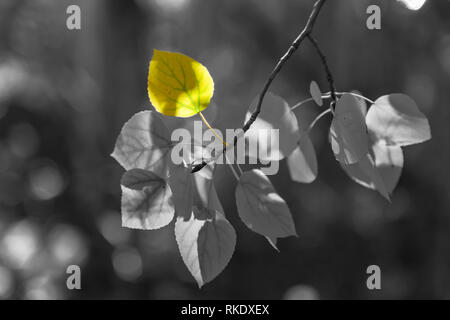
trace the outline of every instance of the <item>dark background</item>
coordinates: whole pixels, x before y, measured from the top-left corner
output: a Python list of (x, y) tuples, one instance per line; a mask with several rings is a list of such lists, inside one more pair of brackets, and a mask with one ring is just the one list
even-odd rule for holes
[[(219, 111), (214, 124), (221, 129), (239, 127), (252, 100), (259, 92), (273, 66), (302, 28), (314, 1), (284, 0), (152, 0), (118, 1), (0, 0), (0, 298), (52, 299), (69, 298), (126, 298), (161, 299), (188, 298), (225, 299), (340, 298), (450, 298), (450, 126), (450, 3), (445, 0), (428, 1), (420, 11), (410, 11), (396, 1), (328, 0), (320, 15), (314, 33), (328, 58), (339, 91), (357, 90), (373, 99), (388, 93), (403, 92), (413, 97), (430, 121), (433, 139), (423, 144), (405, 148), (405, 168), (390, 204), (377, 193), (353, 183), (335, 161), (326, 137), (330, 118), (323, 119), (312, 133), (319, 160), (319, 178), (311, 184), (303, 185), (290, 181), (285, 161), (281, 162), (280, 173), (270, 178), (280, 194), (290, 206), (300, 237), (279, 240), (279, 254), (260, 236), (248, 230), (238, 218), (234, 198), (235, 180), (226, 166), (219, 167), (216, 185), (227, 216), (237, 231), (238, 241), (234, 255), (226, 270), (200, 291), (179, 256), (171, 225), (157, 231), (137, 231), (120, 228), (120, 179), (123, 169), (109, 156), (121, 127), (135, 112), (151, 108), (147, 95), (147, 69), (153, 48), (182, 52), (201, 62), (210, 70), (215, 82), (214, 103)], [(321, 64), (310, 45), (306, 41), (274, 82), (271, 90), (293, 104), (307, 97), (309, 82), (315, 79), (323, 88), (327, 87)], [(376, 3), (382, 8), (382, 31), (369, 31), (366, 27), (366, 7)], [(82, 268), (82, 290), (66, 290), (66, 266), (77, 263)], [(369, 291), (366, 287), (366, 267), (372, 264), (380, 265), (382, 274), (382, 291)], [(66, 27), (66, 9), (69, 4), (79, 4), (82, 12), (82, 30), (69, 31)], [(320, 112), (313, 104), (297, 113), (301, 123), (308, 123)]]

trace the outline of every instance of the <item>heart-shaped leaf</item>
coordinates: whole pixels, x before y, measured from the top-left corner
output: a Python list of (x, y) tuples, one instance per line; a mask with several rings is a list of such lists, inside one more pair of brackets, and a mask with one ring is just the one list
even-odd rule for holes
[(112, 156), (127, 170), (135, 168), (151, 171), (161, 177), (166, 177), (170, 160), (170, 152), (172, 145), (169, 133), (165, 125), (155, 112), (149, 111), (144, 111), (136, 114), (124, 125), (118, 138)]
[(387, 145), (406, 146), (423, 142), (431, 138), (430, 127), (427, 119), (419, 110), (415, 102), (409, 96), (402, 94), (393, 94), (379, 97), (368, 111), (366, 118), (367, 126), (375, 142), (381, 140)]
[(359, 160), (357, 163), (349, 165), (341, 164), (341, 165), (349, 176), (356, 182), (366, 187), (371, 189), (378, 190), (382, 196), (389, 200), (390, 200), (389, 194), (385, 185), (376, 167), (374, 159), (371, 155), (368, 154)]
[(175, 224), (175, 234), (180, 253), (185, 264), (197, 282), (200, 287), (215, 278), (218, 274), (222, 272), (230, 260), (233, 254), (236, 242), (236, 235), (233, 227), (219, 211), (194, 206), (192, 214), (188, 220), (183, 217), (178, 217)]
[(148, 81), (148, 92), (151, 103), (157, 111), (167, 116), (186, 117), (190, 117), (198, 113), (207, 108), (213, 95), (214, 87), (214, 82), (207, 69), (201, 64), (188, 56), (178, 53), (154, 50), (153, 56), (150, 63)]
[(239, 215), (243, 222), (253, 231), (266, 237), (272, 245), (276, 248), (277, 238), (287, 237), (292, 235), (296, 236), (295, 226), (289, 209), (286, 203), (276, 192), (271, 182), (261, 170), (256, 169), (242, 173), (236, 189), (236, 202)]
[(315, 102), (318, 106), (322, 106), (323, 104), (322, 93), (318, 85), (315, 81), (312, 81), (310, 84), (310, 92), (311, 96)]
[(297, 148), (291, 153), (287, 159), (288, 168), (291, 177), (294, 181), (302, 183), (310, 183), (316, 179), (318, 171), (318, 167), (316, 155), (314, 147), (311, 141), (307, 132), (302, 132)]
[[(295, 148), (300, 137), (297, 119), (287, 103), (284, 99), (269, 92), (266, 96), (263, 102), (260, 114), (245, 135), (249, 145), (257, 146), (257, 148), (249, 148), (248, 156), (255, 159), (259, 159), (262, 161), (276, 161), (288, 156)], [(250, 118), (251, 114), (255, 109), (257, 104), (258, 98), (253, 101), (246, 116), (246, 122)], [(279, 139), (271, 139), (273, 130), (278, 130), (279, 134)]]
[(387, 146), (381, 143), (374, 143), (371, 148), (371, 152), (361, 159), (358, 163), (350, 165), (341, 165), (346, 173), (356, 182), (370, 189), (378, 190), (386, 199), (390, 199), (389, 195), (393, 192), (398, 182), (403, 166), (403, 153), (401, 147), (391, 146)]
[(382, 143), (383, 142), (373, 143), (372, 149), (376, 167), (386, 187), (388, 192), (391, 194), (395, 188), (398, 182), (403, 168), (404, 160), (403, 152), (401, 147), (393, 146), (387, 146)]
[(174, 206), (172, 200), (172, 192), (166, 181), (154, 173), (143, 169), (133, 169), (124, 173), (121, 180), (122, 196), (122, 226), (135, 229), (140, 229), (149, 230), (158, 229), (165, 226), (171, 222), (174, 216)]
[(357, 162), (368, 153), (368, 138), (364, 115), (361, 106), (361, 100), (356, 98), (350, 94), (344, 94), (336, 103), (334, 118), (333, 119), (330, 130), (330, 140), (336, 159), (343, 164), (353, 164)]

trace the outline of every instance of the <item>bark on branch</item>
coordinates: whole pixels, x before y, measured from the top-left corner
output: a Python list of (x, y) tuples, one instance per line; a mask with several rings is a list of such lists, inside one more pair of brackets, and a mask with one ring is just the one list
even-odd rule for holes
[[(306, 38), (310, 35), (312, 31), (318, 16), (326, 0), (317, 0), (314, 5), (307, 22), (304, 28), (290, 46), (284, 55), (279, 60), (270, 74), (262, 90), (259, 95), (258, 102), (255, 110), (249, 119), (242, 128), (243, 133), (249, 130), (251, 126), (257, 118), (261, 110), (261, 107), (265, 96), (271, 84), (286, 62), (295, 52), (299, 47), (305, 38)], [(239, 137), (236, 136), (232, 144), (229, 144), (223, 148), (222, 152), (210, 159), (202, 161), (202, 162), (194, 167), (191, 172), (194, 173), (200, 170), (209, 163), (216, 160), (220, 156), (225, 153), (227, 149), (235, 146)]]

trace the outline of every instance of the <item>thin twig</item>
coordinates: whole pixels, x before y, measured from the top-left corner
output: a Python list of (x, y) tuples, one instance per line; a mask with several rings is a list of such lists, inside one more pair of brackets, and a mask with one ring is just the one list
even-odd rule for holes
[(362, 99), (372, 104), (376, 103), (372, 100), (362, 95), (356, 93), (350, 92), (336, 92), (336, 95), (340, 95), (349, 94)]
[[(295, 111), (294, 110), (309, 102), (313, 102), (314, 100), (314, 98), (308, 98), (304, 100), (299, 102), (293, 106), (291, 107), (291, 111)], [(324, 94), (320, 97), (323, 99), (327, 99), (330, 98), (330, 95), (328, 94)]]
[(239, 164), (239, 163), (236, 162), (237, 167), (241, 175), (243, 174), (243, 171)]
[[(269, 76), (259, 96), (258, 103), (255, 110), (252, 114), (248, 120), (244, 125), (242, 129), (243, 133), (249, 130), (251, 126), (257, 118), (261, 110), (261, 107), (265, 96), (271, 84), (275, 78), (282, 68), (285, 63), (293, 54), (299, 47), (305, 38), (312, 32), (314, 25), (322, 7), (326, 0), (317, 0), (314, 5), (305, 27), (303, 29), (291, 45), (285, 54), (279, 60)], [(202, 162), (202, 163), (194, 167), (191, 172), (193, 173), (198, 171), (208, 164), (207, 160)], [(235, 136), (234, 143), (224, 147), (222, 153), (226, 152), (229, 147), (234, 147), (236, 144), (239, 137)], [(219, 154), (217, 157), (221, 156)], [(209, 160), (213, 161), (214, 159)]]
[(328, 65), (326, 57), (321, 50), (319, 46), (317, 41), (315, 40), (311, 34), (308, 34), (308, 38), (314, 47), (322, 62), (322, 64), (325, 70), (330, 89), (331, 97), (333, 101), (332, 102), (332, 108), (334, 111), (334, 106), (337, 102), (336, 89), (335, 89), (333, 76)]
[(239, 176), (234, 168), (227, 155), (225, 155), (227, 162), (237, 182), (238, 180), (239, 182)]
[(312, 129), (315, 125), (322, 117), (331, 112), (333, 111), (331, 110), (333, 109), (329, 108), (327, 109), (317, 116), (313, 121), (308, 128), (308, 132), (312, 130)]

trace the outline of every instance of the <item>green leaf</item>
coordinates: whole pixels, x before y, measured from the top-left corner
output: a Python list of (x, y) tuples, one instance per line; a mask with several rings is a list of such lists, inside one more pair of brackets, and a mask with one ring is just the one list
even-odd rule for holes
[[(255, 159), (259, 159), (262, 161), (278, 161), (289, 155), (296, 147), (300, 136), (298, 122), (294, 114), (285, 100), (269, 92), (266, 96), (262, 104), (262, 108), (258, 117), (246, 133), (245, 136), (249, 144), (257, 145), (260, 152), (258, 156), (256, 149), (250, 148), (248, 156)], [(279, 144), (277, 147), (270, 139), (270, 130), (279, 129)], [(247, 113), (245, 121), (248, 121), (252, 113), (256, 108), (258, 98), (255, 98)], [(267, 133), (264, 135), (260, 134)]]
[(271, 244), (276, 248), (277, 238), (287, 237), (292, 235), (296, 236), (295, 226), (289, 209), (286, 203), (276, 192), (271, 182), (264, 174), (261, 170), (254, 169), (243, 173), (240, 178), (236, 190), (236, 202), (239, 215), (243, 222), (253, 231), (266, 237)]
[(172, 200), (172, 193), (170, 188), (164, 179), (152, 172), (141, 169), (133, 169), (124, 173), (121, 180), (122, 196), (122, 226), (134, 229), (154, 230), (165, 226), (171, 222), (174, 216), (174, 206)]
[(161, 177), (167, 177), (168, 165), (171, 161), (170, 156), (170, 152), (172, 145), (169, 133), (165, 125), (155, 112), (149, 111), (144, 111), (136, 114), (124, 125), (118, 138), (113, 153), (110, 155), (115, 158), (127, 171), (135, 168), (149, 170)]
[(318, 106), (323, 106), (322, 93), (318, 85), (315, 81), (312, 81), (310, 84), (310, 92), (311, 96), (315, 102)]
[(199, 208), (194, 206), (192, 214), (188, 220), (183, 217), (177, 217), (175, 225), (175, 234), (180, 253), (185, 264), (197, 282), (200, 287), (209, 282), (222, 272), (230, 260), (233, 254), (236, 241), (236, 235), (233, 227), (219, 211), (203, 208)]
[(316, 155), (314, 147), (307, 132), (302, 132), (297, 148), (290, 154), (287, 160), (288, 167), (290, 175), (293, 180), (297, 182), (304, 183), (311, 183), (316, 179), (318, 171), (318, 167)]
[(423, 142), (431, 138), (430, 127), (427, 119), (419, 110), (415, 102), (409, 97), (403, 94), (393, 94), (379, 97), (368, 111), (366, 118), (367, 126), (374, 140), (381, 141), (388, 145), (406, 146)]
[(361, 101), (350, 94), (344, 94), (337, 102), (333, 119), (330, 130), (330, 140), (336, 159), (343, 164), (353, 164), (357, 162), (368, 153), (368, 138), (364, 115), (361, 106)]

